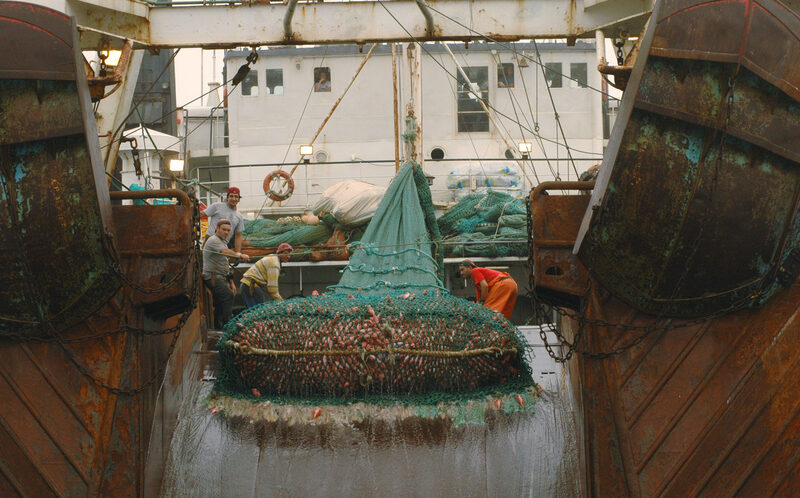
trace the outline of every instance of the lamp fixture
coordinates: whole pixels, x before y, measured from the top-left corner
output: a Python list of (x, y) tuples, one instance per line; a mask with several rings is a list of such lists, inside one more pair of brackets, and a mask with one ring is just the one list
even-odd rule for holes
[(171, 159), (169, 162), (169, 170), (172, 172), (182, 172), (184, 169), (184, 160), (182, 159)]
[(301, 145), (299, 148), (299, 152), (301, 156), (313, 155), (313, 145)]
[(105, 51), (102, 51), (101, 54), (106, 57), (103, 57), (104, 61), (107, 66), (112, 66), (116, 67), (119, 63), (122, 52), (121, 50), (109, 50)]
[(532, 148), (532, 144), (528, 142), (521, 142), (519, 143), (518, 144), (518, 150), (521, 154), (523, 159), (528, 159), (530, 152), (531, 154)]

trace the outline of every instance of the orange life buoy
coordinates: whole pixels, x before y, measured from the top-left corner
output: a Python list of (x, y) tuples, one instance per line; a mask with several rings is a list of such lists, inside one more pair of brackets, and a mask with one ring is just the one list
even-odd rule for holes
[[(289, 173), (283, 170), (275, 170), (267, 175), (264, 180), (263, 185), (264, 192), (274, 201), (279, 202), (286, 200), (292, 195), (294, 188), (294, 181)], [(281, 188), (277, 190), (272, 188), (273, 181), (280, 178), (285, 179), (285, 190)]]

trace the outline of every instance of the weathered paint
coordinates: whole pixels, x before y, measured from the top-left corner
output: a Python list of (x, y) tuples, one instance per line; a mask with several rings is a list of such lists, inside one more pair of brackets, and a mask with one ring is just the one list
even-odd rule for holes
[[(103, 213), (109, 202), (99, 196), (96, 169), (103, 168), (87, 150), (96, 140), (96, 132), (83, 118), (91, 111), (86, 92), (80, 52), (77, 46), (74, 25), (63, 15), (34, 5), (6, 2), (0, 5), (0, 43), (7, 48), (0, 55), (0, 178), (3, 194), (0, 204), (0, 227), (5, 235), (0, 242), (0, 317), (0, 336), (44, 336), (53, 334), (51, 327), (40, 324), (48, 320), (56, 330), (63, 330), (85, 319), (115, 293), (120, 281), (112, 269), (113, 257), (102, 242), (108, 228)], [(70, 256), (69, 263), (62, 257), (65, 253)]]
[(539, 298), (550, 303), (576, 308), (580, 298), (585, 294), (588, 274), (580, 261), (572, 253), (579, 224), (580, 216), (586, 209), (589, 199), (589, 195), (559, 195), (558, 191), (579, 190), (589, 191), (594, 186), (594, 182), (544, 182), (536, 187), (530, 194), (531, 227), (534, 263), (533, 269), (535, 290)]
[[(799, 59), (800, 19), (775, 2), (759, 3), (748, 0), (711, 3), (661, 1), (646, 35), (632, 76), (611, 138), (592, 203), (585, 220), (586, 235), (579, 243), (579, 257), (596, 279), (617, 296), (640, 310), (663, 316), (696, 316), (727, 311), (763, 302), (778, 289), (777, 274), (782, 263), (797, 244), (797, 219), (800, 200), (800, 93)], [(783, 46), (789, 51), (774, 51), (775, 46)], [(774, 46), (764, 45), (763, 40), (770, 39)]]
[[(644, 331), (633, 327), (668, 327), (650, 334), (641, 343), (602, 360), (578, 355), (578, 375), (573, 380), (582, 408), (588, 496), (797, 496), (800, 487), (796, 476), (800, 443), (800, 298), (800, 281), (781, 291), (760, 310), (742, 310), (723, 317), (670, 329), (682, 322), (667, 318), (654, 319), (609, 296), (601, 286), (593, 285), (587, 297), (584, 343), (590, 353), (606, 352), (633, 343)], [(573, 337), (579, 323), (565, 318), (562, 324), (568, 337)], [(596, 320), (618, 324), (600, 326)]]
[[(168, 432), (176, 414), (157, 414), (155, 408), (167, 361), (172, 361), (167, 390), (181, 383), (188, 351), (198, 345), (205, 300), (192, 308), (193, 297), (204, 292), (197, 275), (193, 217), (197, 207), (182, 191), (148, 192), (143, 194), (179, 198), (179, 206), (118, 206), (112, 214), (92, 119), (86, 82), (75, 68), (80, 59), (75, 28), (68, 18), (40, 6), (0, 2), (0, 38), (5, 48), (28, 44), (32, 54), (43, 52), (44, 66), (35, 58), (20, 59), (18, 50), (0, 52), (0, 175), (3, 189), (0, 218), (2, 269), (0, 280), (0, 350), (0, 496), (144, 496), (146, 457), (151, 428)], [(102, 239), (106, 233), (116, 242), (121, 273), (138, 288), (158, 287), (162, 274), (188, 268), (175, 283), (152, 293), (121, 286), (116, 273), (111, 271), (112, 257)], [(185, 326), (176, 334), (160, 335), (156, 332), (177, 324), (178, 317), (150, 319), (144, 310), (169, 298), (172, 312), (187, 311)], [(58, 334), (33, 327), (40, 318), (52, 319)], [(44, 341), (25, 342), (35, 334), (46, 336)], [(174, 297), (184, 296), (184, 306), (178, 310)], [(140, 246), (147, 245), (149, 258), (140, 254)], [(169, 358), (174, 345), (182, 354)], [(155, 458), (164, 458), (163, 445)], [(124, 392), (142, 386), (140, 393)]]

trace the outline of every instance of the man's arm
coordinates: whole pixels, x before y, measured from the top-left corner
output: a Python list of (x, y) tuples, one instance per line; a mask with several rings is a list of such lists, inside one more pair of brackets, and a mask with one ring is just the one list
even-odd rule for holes
[(489, 287), (487, 282), (484, 278), (478, 285), (480, 290), (480, 294), (478, 297), (478, 301), (485, 301), (488, 296), (489, 291)]
[(235, 251), (237, 252), (241, 252), (242, 242), (242, 232), (237, 230), (234, 234), (234, 243)]
[(229, 257), (242, 259), (242, 261), (249, 262), (250, 259), (248, 255), (228, 248), (219, 249), (219, 252), (224, 255)]

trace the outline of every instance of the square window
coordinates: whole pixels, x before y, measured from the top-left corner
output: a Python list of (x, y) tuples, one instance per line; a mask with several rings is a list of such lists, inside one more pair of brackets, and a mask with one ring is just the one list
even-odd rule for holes
[(502, 63), (498, 64), (497, 71), (497, 84), (498, 88), (514, 88), (514, 67), (513, 63)]
[(488, 80), (488, 66), (478, 66), (476, 67), (463, 67), (465, 78), (459, 70), (457, 74), (457, 123), (459, 132), (484, 132), (489, 131), (489, 119), (480, 103), (481, 99), (485, 103), (489, 103)]
[(314, 92), (331, 92), (331, 76), (329, 67), (318, 67), (314, 69)]
[(267, 94), (272, 95), (282, 95), (284, 90), (283, 85), (283, 73), (282, 69), (266, 69), (266, 78)]
[(258, 73), (255, 71), (251, 71), (245, 78), (241, 83), (242, 95), (247, 96), (258, 96)]
[(577, 87), (586, 88), (588, 79), (587, 78), (587, 63), (570, 63), (570, 76), (573, 80), (569, 83), (571, 87)]
[(562, 88), (562, 64), (559, 62), (549, 62), (545, 64), (545, 77), (548, 87), (553, 88)]

